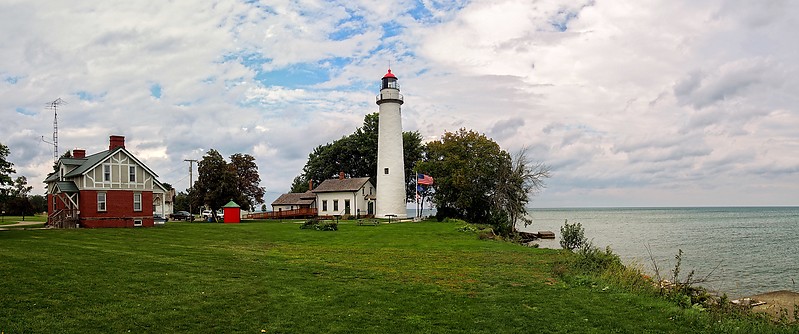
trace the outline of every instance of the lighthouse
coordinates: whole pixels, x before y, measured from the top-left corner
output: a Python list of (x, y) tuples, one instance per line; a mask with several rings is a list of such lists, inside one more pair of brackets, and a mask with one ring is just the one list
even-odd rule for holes
[(378, 148), (377, 167), (376, 218), (388, 218), (392, 217), (407, 218), (406, 201), (403, 143), (401, 117), (401, 106), (403, 102), (403, 97), (400, 93), (399, 85), (396, 77), (390, 70), (382, 77), (380, 93), (376, 98), (376, 102), (379, 107)]

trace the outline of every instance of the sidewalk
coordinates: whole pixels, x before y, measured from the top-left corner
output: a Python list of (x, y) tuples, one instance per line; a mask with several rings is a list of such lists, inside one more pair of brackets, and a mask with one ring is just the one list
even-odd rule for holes
[(7, 230), (9, 230), (8, 227), (20, 227), (37, 225), (44, 224), (44, 222), (26, 221), (22, 222), (18, 222), (14, 224), (2, 225), (0, 225), (0, 231)]

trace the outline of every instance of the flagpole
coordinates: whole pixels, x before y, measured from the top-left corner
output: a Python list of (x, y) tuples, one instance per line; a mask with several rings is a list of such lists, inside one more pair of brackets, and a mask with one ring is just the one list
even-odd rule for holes
[(416, 197), (415, 195), (416, 215), (416, 217), (420, 217), (419, 208), (419, 200), (418, 185), (419, 187), (418, 180), (418, 175), (419, 177), (418, 171), (415, 171), (415, 179), (416, 181), (414, 185)]

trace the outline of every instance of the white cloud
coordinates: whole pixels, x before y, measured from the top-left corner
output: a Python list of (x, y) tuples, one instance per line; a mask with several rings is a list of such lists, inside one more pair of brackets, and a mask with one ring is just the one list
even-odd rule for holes
[[(166, 181), (183, 190), (188, 185), (185, 158), (200, 158), (211, 147), (227, 156), (236, 153), (254, 154), (271, 197), (287, 190), (312, 148), (353, 132), (367, 113), (376, 112), (377, 82), (390, 62), (402, 85), (404, 129), (417, 130), (427, 139), (463, 127), (486, 133), (511, 152), (527, 146), (535, 158), (554, 166), (551, 184), (536, 200), (536, 205), (663, 205), (786, 204), (799, 183), (797, 152), (799, 135), (797, 47), (790, 32), (796, 31), (799, 6), (789, 1), (707, 1), (613, 2), (609, 1), (511, 0), (462, 2), (409, 0), (396, 2), (225, 1), (203, 4), (188, 1), (119, 3), (98, 1), (67, 3), (40, 1), (7, 1), (0, 5), (0, 142), (10, 146), (15, 167), (34, 184), (51, 169), (52, 152), (40, 137), (52, 135), (52, 113), (43, 104), (60, 97), (70, 102), (59, 111), (59, 151), (79, 146), (93, 152), (106, 149), (109, 134), (126, 135), (129, 147)], [(160, 98), (151, 97), (153, 85), (160, 87)]]

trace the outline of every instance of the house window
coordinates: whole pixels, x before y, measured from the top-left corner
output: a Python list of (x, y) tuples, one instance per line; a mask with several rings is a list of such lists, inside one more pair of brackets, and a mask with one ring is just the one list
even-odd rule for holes
[(327, 200), (323, 200), (322, 203), (322, 211), (327, 211), (328, 205), (327, 206), (328, 202)]
[(333, 200), (333, 211), (336, 212), (339, 210), (338, 207), (338, 200)]
[(129, 166), (129, 182), (136, 182), (136, 166)]
[(109, 165), (103, 165), (103, 181), (106, 182), (110, 182), (111, 180), (111, 166)]
[(104, 192), (98, 192), (97, 195), (97, 208), (98, 212), (105, 212), (107, 207), (106, 200), (106, 193)]
[(142, 208), (141, 193), (134, 193), (133, 196), (133, 207), (134, 211), (142, 211)]
[(384, 168), (384, 174), (387, 174), (385, 175), (389, 174), (389, 168)]
[(134, 220), (134, 227), (141, 227), (142, 225), (142, 220)]

